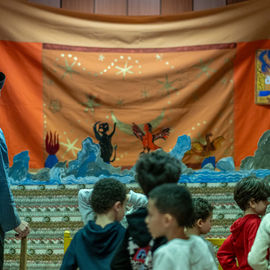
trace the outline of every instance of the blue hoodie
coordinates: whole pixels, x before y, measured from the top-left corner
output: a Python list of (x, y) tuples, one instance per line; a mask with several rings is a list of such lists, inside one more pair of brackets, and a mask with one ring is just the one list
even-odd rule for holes
[(120, 223), (116, 221), (107, 225), (103, 228), (95, 223), (94, 221), (89, 221), (85, 226), (76, 233), (71, 242), (64, 256), (60, 270), (75, 270), (78, 268), (81, 270), (110, 270), (110, 264), (119, 244), (121, 243), (125, 233), (125, 229)]

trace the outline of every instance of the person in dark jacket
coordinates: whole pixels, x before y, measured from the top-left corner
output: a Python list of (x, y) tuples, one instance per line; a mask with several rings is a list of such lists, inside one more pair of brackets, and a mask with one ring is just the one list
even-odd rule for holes
[(78, 268), (81, 270), (110, 270), (111, 261), (115, 253), (125, 234), (125, 228), (120, 223), (125, 213), (126, 195), (126, 186), (118, 180), (106, 178), (97, 182), (94, 187), (91, 198), (91, 205), (96, 215), (96, 221), (90, 221), (81, 229), (75, 234), (64, 256), (60, 270), (74, 270)]
[[(4, 243), (5, 233), (11, 230), (15, 230), (17, 238), (22, 238), (27, 236), (30, 231), (30, 228), (27, 222), (21, 220), (17, 212), (15, 204), (11, 190), (9, 185), (8, 176), (9, 164), (8, 155), (8, 151), (3, 131), (0, 128), (0, 270), (4, 269), (3, 268), (4, 260)], [(4, 73), (0, 72), (0, 94), (1, 96), (1, 91), (4, 85), (5, 77)]]
[[(163, 237), (153, 240), (147, 228), (145, 221), (147, 214), (147, 208), (142, 207), (130, 215), (126, 215), (128, 226), (126, 230), (125, 236), (114, 257), (111, 266), (112, 270), (132, 270), (152, 269), (152, 254), (159, 246), (166, 243), (167, 239)], [(181, 174), (181, 168), (180, 161), (173, 157), (169, 154), (160, 149), (150, 153), (143, 154), (136, 164), (136, 179), (146, 196), (148, 196), (149, 192), (155, 187), (165, 183), (177, 183)]]

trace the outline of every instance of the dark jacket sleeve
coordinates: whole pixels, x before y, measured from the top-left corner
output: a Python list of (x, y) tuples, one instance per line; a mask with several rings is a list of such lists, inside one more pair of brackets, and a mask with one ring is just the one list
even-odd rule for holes
[(234, 250), (232, 240), (232, 235), (229, 235), (222, 245), (219, 249), (217, 253), (217, 257), (221, 266), (223, 270), (234, 270), (239, 269), (236, 263), (236, 255), (234, 252)]
[(61, 270), (76, 270), (78, 266), (78, 265), (75, 253), (76, 247), (76, 235), (75, 235), (70, 244), (64, 255), (60, 269)]
[(111, 270), (132, 270), (128, 248), (128, 244), (129, 234), (128, 230), (126, 230), (125, 236), (122, 242), (118, 248), (115, 254), (111, 264)]
[(8, 168), (9, 170), (8, 155), (7, 148), (3, 132), (0, 128), (0, 225), (3, 231), (5, 232), (16, 228), (20, 223), (20, 219), (17, 213), (15, 205), (8, 181)]

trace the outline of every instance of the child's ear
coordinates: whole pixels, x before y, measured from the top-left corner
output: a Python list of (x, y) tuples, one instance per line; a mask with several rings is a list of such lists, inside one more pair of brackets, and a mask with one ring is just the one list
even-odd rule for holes
[(196, 225), (200, 228), (202, 227), (203, 223), (203, 222), (202, 218), (200, 218), (196, 221)]
[(117, 212), (121, 210), (122, 208), (122, 203), (119, 201), (115, 202), (115, 203), (113, 207)]
[(253, 198), (248, 202), (250, 203), (248, 203), (250, 208), (255, 208), (256, 204), (255, 200)]
[(164, 225), (167, 226), (171, 224), (173, 219), (173, 218), (170, 214), (166, 213), (168, 214), (164, 214), (163, 219)]

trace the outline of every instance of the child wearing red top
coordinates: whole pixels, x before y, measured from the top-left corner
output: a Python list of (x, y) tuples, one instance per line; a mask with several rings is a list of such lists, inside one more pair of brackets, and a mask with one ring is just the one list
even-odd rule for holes
[(248, 254), (253, 244), (261, 220), (260, 216), (263, 216), (269, 203), (267, 199), (270, 195), (269, 187), (266, 180), (258, 178), (254, 176), (250, 176), (240, 180), (236, 185), (234, 191), (234, 199), (239, 207), (244, 211), (244, 215), (233, 223), (230, 229), (231, 233), (222, 245), (218, 251), (217, 256), (221, 266), (222, 266), (223, 270), (236, 270), (234, 269), (252, 270), (247, 261)]

